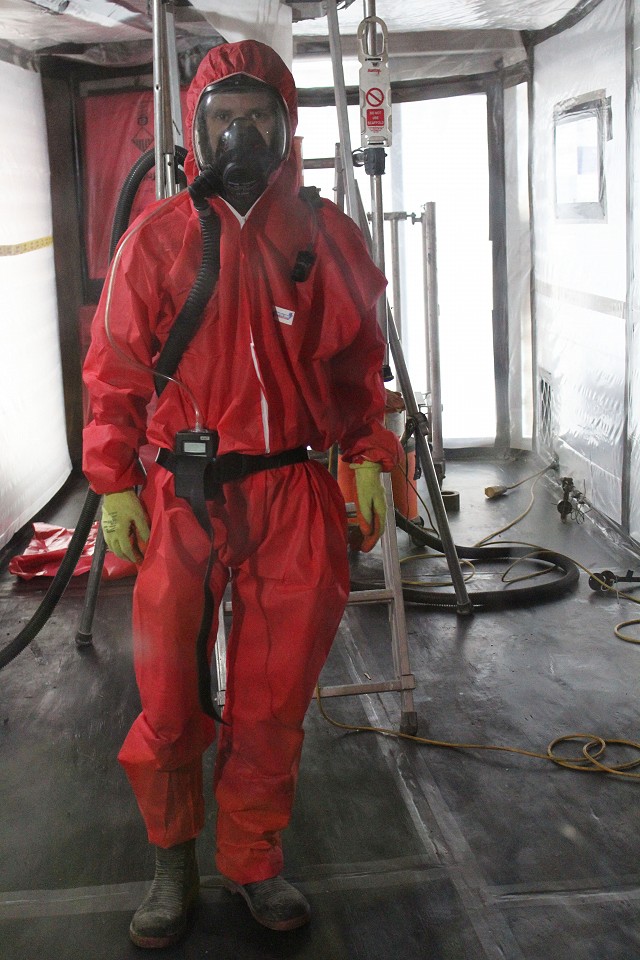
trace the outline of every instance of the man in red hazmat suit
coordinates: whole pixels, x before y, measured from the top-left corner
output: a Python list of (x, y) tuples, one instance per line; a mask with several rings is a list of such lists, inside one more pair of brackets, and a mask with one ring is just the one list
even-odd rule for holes
[[(123, 237), (112, 264), (95, 322), (84, 374), (94, 414), (84, 436), (84, 469), (94, 491), (104, 495), (102, 524), (109, 548), (139, 563), (133, 612), (134, 663), (143, 708), (119, 752), (156, 852), (156, 876), (129, 929), (134, 944), (151, 948), (168, 946), (183, 936), (199, 884), (194, 842), (204, 823), (202, 754), (215, 738), (216, 721), (201, 708), (196, 638), (202, 632), (203, 582), (211, 589), (214, 615), (204, 643), (210, 658), (222, 594), (231, 579), (233, 623), (228, 644), (228, 681), (214, 774), (217, 807), (216, 864), (229, 890), (244, 897), (254, 918), (269, 929), (290, 930), (309, 921), (309, 904), (282, 876), (281, 830), (289, 823), (303, 738), (303, 719), (345, 607), (349, 586), (344, 500), (329, 471), (306, 455), (339, 442), (344, 459), (354, 468), (363, 530), (371, 547), (383, 529), (385, 503), (379, 471), (391, 471), (400, 454), (396, 437), (383, 427), (382, 340), (375, 318), (375, 304), (385, 285), (353, 223), (327, 200), (316, 209), (299, 196), (299, 170), (291, 145), (297, 114), (294, 80), (284, 63), (269, 47), (252, 40), (218, 46), (206, 55), (188, 92), (186, 177), (193, 184), (204, 170), (215, 192), (199, 206), (220, 219), (219, 275), (198, 327), (153, 408), (154, 367), (197, 276), (203, 247), (199, 218), (189, 190), (150, 206)], [(188, 496), (176, 494), (181, 468), (193, 463), (202, 436), (214, 439), (205, 456), (218, 472), (218, 484), (195, 512)], [(158, 458), (144, 477), (137, 454), (145, 442), (159, 448)]]

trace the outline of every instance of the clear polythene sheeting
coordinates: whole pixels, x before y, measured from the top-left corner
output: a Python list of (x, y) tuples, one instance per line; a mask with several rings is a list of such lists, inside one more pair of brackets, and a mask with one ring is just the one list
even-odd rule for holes
[(640, 107), (640, 0), (634, 0), (634, 52), (632, 98), (632, 111), (634, 119), (632, 130), (632, 155), (635, 159), (632, 172), (631, 191), (631, 200), (633, 211), (633, 234), (631, 238), (632, 263), (628, 325), (629, 412), (628, 417), (629, 451), (629, 527), (631, 536), (640, 543), (640, 214), (640, 174), (638, 168), (638, 159), (640, 155), (640, 123), (637, 118)]
[[(576, 0), (497, 0), (458, 0), (454, 4), (448, 0), (376, 0), (376, 15), (384, 19), (389, 29), (398, 32), (452, 29), (503, 28), (517, 30), (530, 30), (541, 29), (557, 21), (576, 6)], [(356, 0), (349, 7), (339, 12), (339, 23), (341, 32), (354, 34), (363, 15), (363, 2)], [(313, 20), (305, 20), (294, 24), (294, 35), (322, 35), (327, 33), (326, 17)]]
[(3, 373), (0, 377), (0, 548), (58, 491), (70, 471), (66, 435), (52, 245), (8, 255), (7, 247), (26, 244), (52, 235), (49, 187), (49, 170), (44, 115), (39, 75), (0, 61), (0, 247), (5, 255), (0, 255), (0, 355)]
[[(398, 81), (458, 77), (495, 72), (498, 61), (506, 68), (517, 63), (526, 63), (526, 54), (521, 35), (514, 31), (475, 31), (465, 30), (401, 36), (391, 33), (388, 42), (389, 70), (392, 82)], [(329, 59), (303, 53), (307, 44), (302, 43), (292, 66), (298, 87), (327, 87), (333, 84)], [(357, 56), (357, 45), (354, 37), (342, 36), (341, 41), (343, 71), (346, 85), (358, 86), (360, 63)]]
[[(605, 0), (575, 27), (536, 46), (534, 60), (533, 203), (535, 233), (535, 307), (537, 350), (535, 373), (547, 401), (539, 411), (539, 432), (547, 423), (549, 451), (560, 456), (560, 476), (571, 476), (595, 506), (614, 521), (622, 523), (625, 407), (625, 321), (627, 278), (627, 235), (625, 79), (625, 5), (623, 0)], [(587, 103), (600, 103), (600, 127), (597, 114), (570, 111)], [(598, 169), (601, 162), (604, 188), (599, 187)]]

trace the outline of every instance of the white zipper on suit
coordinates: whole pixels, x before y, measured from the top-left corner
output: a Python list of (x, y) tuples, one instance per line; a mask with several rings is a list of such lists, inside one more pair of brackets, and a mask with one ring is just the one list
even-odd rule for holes
[[(251, 355), (260, 390), (261, 413), (264, 442), (266, 455), (270, 453), (269, 411), (263, 379), (261, 374), (253, 340), (253, 334), (250, 320), (250, 333), (251, 337), (250, 346)], [(232, 205), (224, 201), (239, 221), (241, 230), (245, 224), (252, 208), (244, 216), (239, 214)]]

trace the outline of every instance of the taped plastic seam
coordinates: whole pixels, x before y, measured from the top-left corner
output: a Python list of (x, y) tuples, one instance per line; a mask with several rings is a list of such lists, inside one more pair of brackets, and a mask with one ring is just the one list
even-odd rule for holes
[(0, 246), (25, 248), (19, 255), (0, 257), (0, 286), (3, 308), (0, 326), (0, 354), (4, 368), (0, 383), (0, 548), (54, 496), (69, 474), (71, 466), (67, 449), (53, 254), (51, 245), (30, 247), (30, 240), (51, 235), (50, 175), (40, 75), (0, 61), (0, 178), (5, 188), (0, 192)]
[[(622, 486), (625, 410), (625, 364), (626, 336), (624, 310), (611, 309), (612, 304), (624, 304), (627, 296), (626, 97), (625, 3), (621, 0), (606, 0), (576, 26), (536, 46), (534, 56), (533, 189), (535, 235), (537, 379), (546, 378), (545, 397), (552, 425), (547, 440), (550, 451), (559, 455), (562, 475), (571, 475), (597, 509), (618, 523), (622, 522)], [(584, 103), (598, 104), (591, 113), (581, 110)]]

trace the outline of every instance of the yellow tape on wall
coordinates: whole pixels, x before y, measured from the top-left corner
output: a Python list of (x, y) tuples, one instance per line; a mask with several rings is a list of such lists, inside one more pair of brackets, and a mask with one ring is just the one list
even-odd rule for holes
[(27, 241), (21, 243), (8, 245), (0, 245), (0, 256), (14, 256), (52, 245), (53, 241), (52, 235), (33, 240)]

